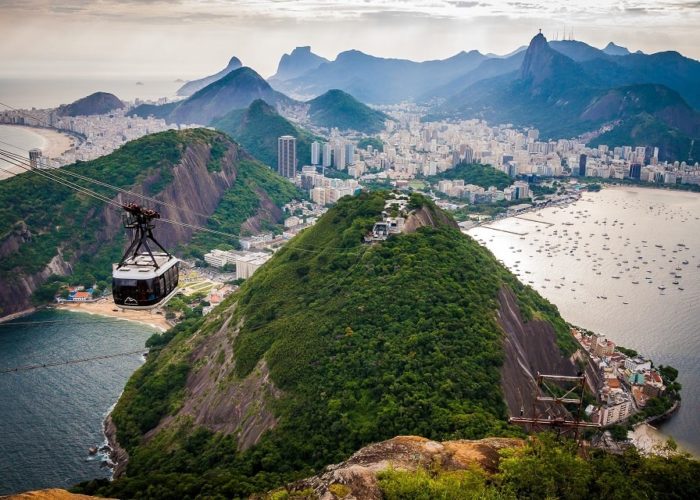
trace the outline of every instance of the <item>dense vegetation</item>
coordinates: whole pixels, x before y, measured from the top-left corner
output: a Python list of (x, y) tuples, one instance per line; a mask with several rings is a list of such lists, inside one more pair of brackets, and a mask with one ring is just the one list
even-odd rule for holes
[[(360, 242), (384, 209), (386, 191), (341, 199), (314, 227), (302, 233), (206, 318), (193, 339), (197, 325), (179, 330), (161, 352), (154, 354), (130, 381), (114, 413), (119, 439), (131, 455), (126, 477), (108, 486), (92, 485), (102, 494), (124, 497), (138, 496), (148, 484), (149, 496), (160, 497), (203, 494), (246, 495), (310, 473), (328, 463), (340, 461), (365, 444), (403, 434), (417, 434), (436, 439), (463, 438), (519, 434), (521, 430), (508, 426), (500, 384), (502, 356), (501, 332), (495, 321), (498, 291), (503, 285), (513, 288), (526, 317), (552, 320), (564, 350), (570, 353), (573, 342), (555, 307), (521, 284), (482, 247), (459, 232), (447, 216), (419, 195), (412, 196), (412, 207), (425, 206), (437, 223), (413, 233), (394, 236), (381, 244), (369, 246)], [(264, 358), (274, 383), (284, 394), (279, 400), (260, 402), (272, 408), (279, 424), (247, 452), (237, 452), (236, 438), (192, 426), (188, 417), (176, 420), (145, 442), (142, 437), (162, 417), (176, 413), (183, 403), (184, 364), (189, 352), (232, 315), (230, 324), (244, 323), (232, 344), (236, 364), (230, 384), (255, 372)]]
[(278, 137), (285, 135), (291, 135), (297, 139), (297, 155), (298, 167), (310, 163), (311, 144), (316, 138), (309, 132), (293, 124), (278, 114), (274, 108), (259, 98), (246, 109), (233, 110), (221, 118), (214, 121), (211, 126), (228, 134), (239, 143), (256, 158), (276, 170), (278, 153)]
[[(302, 197), (302, 193), (291, 183), (284, 180), (268, 168), (262, 167), (258, 162), (250, 160), (241, 160), (238, 165), (236, 181), (232, 187), (226, 191), (215, 211), (208, 220), (207, 227), (214, 230), (236, 235), (241, 234), (241, 226), (249, 218), (254, 216), (259, 212), (261, 203), (261, 193), (265, 194), (273, 202), (276, 207), (281, 207), (293, 199)], [(196, 256), (200, 258), (214, 247), (223, 249), (235, 247), (239, 243), (219, 234), (204, 232), (198, 232), (193, 237), (191, 242), (183, 246), (183, 254)], [(273, 214), (261, 219), (260, 224), (262, 230), (278, 231), (282, 213), (280, 210), (278, 218)]]
[[(113, 238), (105, 237), (101, 213), (104, 203), (84, 194), (78, 193), (36, 172), (28, 172), (0, 182), (0, 242), (21, 236), (27, 240), (15, 251), (8, 251), (0, 261), (0, 282), (9, 283), (43, 270), (60, 248), (64, 259), (73, 265), (73, 276), (53, 276), (36, 291), (35, 298), (38, 303), (50, 301), (61, 283), (90, 284), (98, 282), (106, 289), (111, 275), (111, 264), (119, 259), (126, 243), (122, 231)], [(173, 179), (172, 168), (179, 163), (185, 148), (202, 143), (211, 148), (207, 169), (212, 172), (220, 170), (222, 157), (226, 150), (235, 146), (224, 134), (204, 129), (179, 130), (150, 135), (128, 143), (111, 154), (89, 162), (78, 162), (53, 173), (114, 199), (115, 191), (66, 176), (66, 172), (74, 172), (126, 189), (145, 184), (146, 193), (153, 196), (162, 191)], [(241, 223), (259, 211), (261, 194), (265, 193), (279, 207), (297, 195), (297, 189), (259, 163), (251, 160), (241, 160), (239, 175), (208, 223), (212, 229), (238, 234)], [(210, 245), (225, 241), (208, 233), (196, 237), (192, 252), (210, 250)], [(261, 223), (280, 222), (268, 215)]]
[(309, 118), (315, 125), (329, 128), (336, 127), (342, 130), (354, 130), (366, 133), (375, 133), (384, 129), (384, 123), (389, 117), (385, 114), (371, 108), (357, 100), (352, 96), (340, 90), (331, 90), (318, 97), (309, 101)]
[(386, 500), (414, 500), (439, 498), (447, 500), (478, 499), (570, 499), (675, 498), (697, 498), (700, 493), (700, 481), (696, 480), (700, 472), (700, 462), (680, 456), (669, 458), (640, 456), (633, 448), (618, 456), (594, 450), (587, 459), (580, 456), (574, 442), (556, 442), (551, 436), (542, 435), (530, 441), (524, 448), (504, 451), (496, 474), (490, 475), (479, 468), (464, 471), (422, 470), (415, 472), (388, 471), (380, 474), (379, 485)]
[[(41, 271), (56, 254), (57, 248), (63, 248), (63, 258), (68, 260), (91, 249), (87, 256), (82, 257), (76, 268), (75, 278), (88, 283), (94, 278), (101, 280), (111, 274), (111, 262), (125, 243), (121, 236), (108, 243), (98, 241), (102, 223), (96, 215), (103, 203), (59, 184), (35, 172), (28, 172), (3, 181), (0, 185), (0, 240), (4, 240), (25, 225), (32, 235), (30, 241), (22, 245), (21, 252), (10, 253), (0, 260), (0, 278), (5, 284), (16, 278), (18, 273), (31, 274)], [(170, 131), (152, 135), (130, 142), (111, 154), (89, 162), (79, 162), (61, 169), (87, 175), (92, 178), (128, 189), (153, 175), (167, 176), (170, 168), (180, 160), (185, 144), (190, 141), (206, 141), (211, 139), (211, 134), (202, 129), (183, 132)], [(107, 196), (113, 198), (115, 192), (69, 177), (67, 178)], [(152, 188), (149, 194), (157, 194), (156, 190)], [(59, 176), (67, 177), (59, 171)]]
[(452, 180), (464, 180), (465, 184), (472, 184), (483, 187), (485, 189), (494, 186), (501, 191), (512, 184), (512, 179), (505, 173), (497, 169), (490, 165), (478, 163), (469, 163), (461, 162), (453, 168), (427, 178), (432, 182), (436, 182), (443, 179)]
[(607, 145), (611, 148), (618, 146), (629, 146), (636, 147), (653, 146), (658, 147), (660, 152), (659, 161), (689, 161), (689, 159), (696, 159), (700, 157), (700, 140), (696, 137), (691, 136), (674, 127), (668, 125), (651, 114), (645, 112), (624, 121), (610, 130), (593, 139), (588, 145), (594, 148), (600, 145)]

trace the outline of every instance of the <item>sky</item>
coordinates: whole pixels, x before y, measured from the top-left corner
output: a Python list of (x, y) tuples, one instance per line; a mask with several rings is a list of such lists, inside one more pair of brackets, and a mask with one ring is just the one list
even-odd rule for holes
[(611, 41), (635, 51), (655, 52), (671, 49), (700, 60), (700, 1), (674, 0), (647, 1), (569, 0), (229, 0), (0, 0), (0, 77), (33, 78), (91, 77), (96, 78), (197, 78), (221, 70), (234, 54), (265, 77), (274, 75), (280, 56), (298, 46), (311, 45), (313, 52), (333, 60), (340, 51), (355, 49), (377, 56), (422, 60), (446, 58), (462, 50), (478, 49), (484, 53), (506, 54), (527, 43), (541, 29), (550, 40), (573, 34), (573, 38), (601, 48)]

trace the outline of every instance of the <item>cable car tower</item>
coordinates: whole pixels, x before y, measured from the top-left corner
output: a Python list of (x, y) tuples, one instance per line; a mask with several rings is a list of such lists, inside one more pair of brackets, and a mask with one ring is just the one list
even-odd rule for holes
[(584, 421), (582, 417), (585, 386), (585, 376), (582, 372), (575, 376), (552, 375), (538, 374), (536, 378), (536, 396), (533, 398), (531, 412), (529, 416), (524, 415), (525, 409), (522, 405), (520, 416), (509, 418), (509, 422), (529, 428), (533, 432), (540, 431), (549, 428), (556, 430), (559, 435), (573, 437), (581, 446), (580, 431), (588, 428), (599, 429), (601, 424)]
[[(119, 307), (127, 309), (147, 310), (163, 305), (176, 293), (179, 277), (179, 260), (170, 254), (155, 238), (153, 234), (154, 225), (153, 221), (160, 218), (160, 214), (155, 210), (144, 208), (132, 202), (121, 206), (127, 213), (123, 227), (132, 231), (132, 241), (119, 262), (113, 266), (113, 296), (115, 304)], [(151, 248), (151, 243), (156, 246)]]

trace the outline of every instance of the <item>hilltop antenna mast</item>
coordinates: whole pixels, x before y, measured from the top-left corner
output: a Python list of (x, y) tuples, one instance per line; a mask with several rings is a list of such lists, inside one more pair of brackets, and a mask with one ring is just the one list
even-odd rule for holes
[[(521, 415), (517, 417), (511, 417), (508, 422), (528, 427), (533, 431), (539, 431), (549, 428), (557, 429), (558, 435), (570, 435), (581, 444), (580, 437), (580, 430), (588, 428), (600, 428), (600, 424), (582, 421), (583, 405), (583, 399), (585, 388), (585, 375), (570, 376), (554, 375), (546, 375), (537, 373), (537, 395), (533, 400), (530, 416), (523, 416), (525, 406), (521, 406)], [(566, 405), (576, 405), (573, 418), (570, 417), (570, 412)], [(558, 384), (553, 387), (550, 383)], [(564, 391), (563, 395), (558, 393)], [(567, 415), (562, 417), (556, 415)]]

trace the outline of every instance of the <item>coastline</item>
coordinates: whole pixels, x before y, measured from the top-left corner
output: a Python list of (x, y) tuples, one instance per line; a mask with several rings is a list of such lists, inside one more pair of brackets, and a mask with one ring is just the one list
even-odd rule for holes
[(151, 313), (147, 311), (137, 311), (118, 309), (115, 312), (116, 307), (111, 299), (101, 299), (96, 302), (86, 303), (64, 303), (54, 306), (56, 309), (83, 313), (135, 322), (158, 330), (161, 334), (172, 326), (167, 322), (163, 316)]
[[(677, 414), (681, 407), (681, 402), (675, 402), (672, 408), (660, 415), (653, 416), (635, 425), (629, 432), (629, 442), (642, 454), (668, 457), (680, 454), (689, 454), (697, 460), (700, 456), (689, 447), (684, 446), (682, 440), (678, 440), (674, 434), (663, 429), (663, 425)], [(482, 227), (488, 228), (493, 224), (512, 219), (518, 219), (527, 214), (536, 214), (547, 209), (564, 209), (582, 202), (590, 202), (589, 196), (595, 196), (598, 192), (585, 190), (580, 191), (579, 199), (564, 203), (544, 206), (534, 206), (522, 212), (515, 214), (504, 214), (500, 217), (481, 222), (461, 231), (473, 238), (478, 239), (473, 235), (469, 233), (473, 230)], [(700, 192), (691, 190), (675, 189), (663, 185), (645, 184), (601, 183), (601, 191), (662, 191), (682, 197), (687, 196), (700, 196)], [(670, 438), (677, 444), (677, 450), (670, 449), (666, 446)]]
[(76, 139), (67, 134), (56, 129), (26, 125), (11, 124), (7, 123), (2, 123), (2, 125), (24, 129), (38, 135), (44, 140), (44, 144), (40, 148), (44, 156), (51, 159), (59, 158), (63, 153), (75, 146)]
[(14, 320), (31, 314), (37, 311), (38, 309), (34, 307), (27, 309), (1, 317), (0, 318), (0, 323), (2, 323)]

